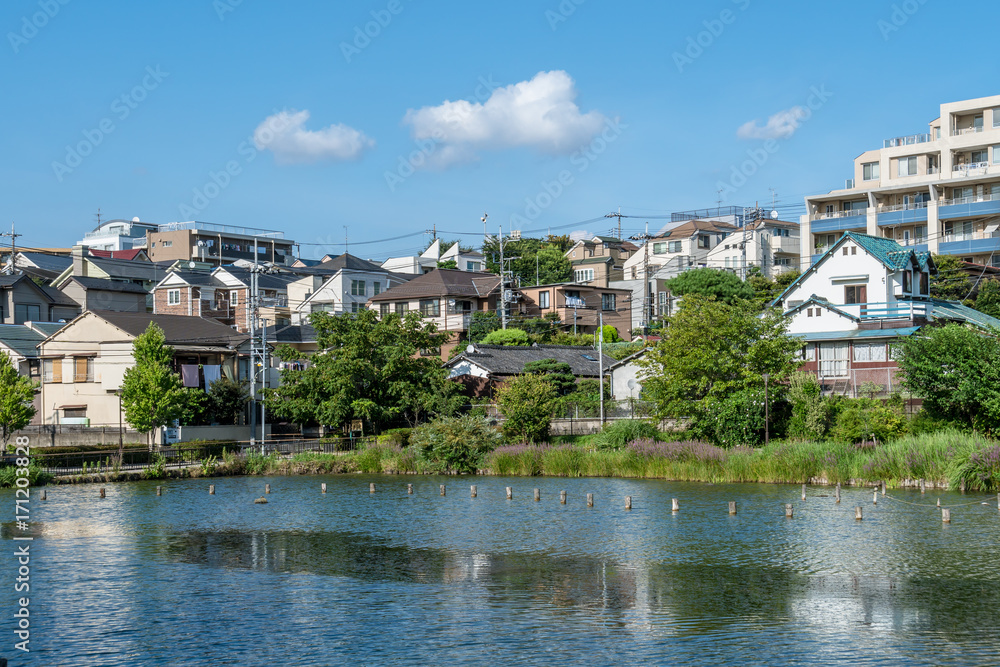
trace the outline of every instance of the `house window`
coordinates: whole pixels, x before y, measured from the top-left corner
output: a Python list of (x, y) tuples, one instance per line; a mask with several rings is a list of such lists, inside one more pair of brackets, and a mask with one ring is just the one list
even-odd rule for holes
[(395, 302), (395, 312), (401, 316), (405, 315), (408, 310), (408, 302)]
[(710, 235), (699, 235), (697, 240), (697, 244), (698, 248), (703, 249), (708, 249), (711, 247), (710, 242)]
[(672, 253), (676, 253), (681, 252), (682, 248), (681, 241), (669, 241), (668, 244), (668, 252)]
[(653, 254), (663, 254), (667, 252), (667, 242), (659, 242), (657, 243), (653, 243)]
[(361, 311), (367, 310), (365, 304), (356, 302), (352, 302), (351, 307), (351, 312), (354, 313), (363, 312)]
[(921, 272), (919, 278), (919, 289), (921, 295), (929, 295), (929, 276), (927, 272)]
[(390, 313), (390, 303), (381, 303), (379, 309), (380, 307), (380, 317), (383, 318), (387, 317)]
[(917, 160), (916, 156), (910, 156), (912, 157), (899, 158), (898, 163), (898, 176), (901, 177), (912, 176), (917, 174)]
[(437, 299), (429, 299), (427, 300), (420, 300), (419, 304), (420, 312), (423, 317), (436, 317), (440, 316), (440, 301)]
[(550, 293), (548, 290), (539, 292), (539, 308), (544, 309), (550, 308)]
[(176, 305), (180, 304), (180, 289), (171, 289), (167, 291), (167, 301), (168, 305)]
[(85, 382), (94, 382), (94, 357), (76, 357), (74, 360), (75, 364), (74, 373), (74, 382), (80, 383)]
[(365, 281), (361, 280), (351, 280), (351, 296), (366, 296), (366, 288)]
[(574, 282), (582, 283), (585, 282), (589, 282), (594, 280), (595, 273), (594, 269), (579, 269), (574, 272)]
[(887, 359), (885, 343), (877, 342), (871, 343), (854, 343), (853, 348), (853, 360), (856, 362), (883, 362)]
[(44, 359), (42, 364), (43, 368), (43, 383), (62, 383), (62, 359)]
[(238, 299), (239, 293), (237, 290), (232, 290), (229, 292), (230, 302), (230, 306), (234, 308), (238, 306), (239, 298)]
[(29, 321), (38, 321), (41, 319), (40, 306), (32, 304), (15, 304), (14, 308), (15, 318), (15, 324), (22, 324)]
[(373, 295), (377, 295), (381, 293), (381, 283), (379, 282), (373, 282)]
[(903, 279), (903, 292), (908, 293), (912, 292), (912, 288), (911, 271), (903, 271), (902, 277)]
[(849, 376), (848, 365), (849, 344), (845, 342), (825, 342), (819, 344), (819, 351), (820, 377), (845, 377)]
[(616, 295), (612, 293), (606, 293), (602, 295), (602, 310), (607, 311), (612, 311), (616, 310)]
[(866, 163), (862, 165), (863, 173), (863, 180), (867, 181), (870, 180), (877, 180), (880, 176), (880, 164), (876, 161), (871, 163)]
[(815, 361), (815, 348), (813, 344), (807, 344), (799, 351), (798, 358), (807, 362), (811, 361)]
[(845, 304), (862, 304), (867, 303), (866, 290), (866, 285), (845, 285)]
[(172, 241), (162, 241), (162, 247), (165, 248), (172, 247)]
[(812, 308), (808, 308), (807, 311), (807, 317), (811, 318), (812, 316), (813, 318), (813, 310)]

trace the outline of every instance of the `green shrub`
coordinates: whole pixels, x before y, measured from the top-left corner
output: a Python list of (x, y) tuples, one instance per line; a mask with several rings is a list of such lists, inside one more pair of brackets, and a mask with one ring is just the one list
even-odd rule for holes
[(529, 335), (525, 330), (510, 328), (508, 329), (499, 329), (491, 332), (483, 338), (482, 344), (501, 345), (526, 346), (530, 344), (530, 339)]
[(810, 439), (820, 439), (826, 435), (833, 421), (835, 413), (835, 401), (822, 395), (821, 387), (815, 375), (808, 373), (794, 373), (791, 377), (788, 397), (791, 404), (791, 416), (787, 431), (788, 437)]
[(647, 421), (634, 419), (625, 419), (607, 423), (600, 434), (595, 438), (595, 444), (598, 449), (611, 450), (621, 450), (630, 442), (641, 439), (656, 439), (659, 433), (656, 427)]
[(245, 456), (244, 461), (244, 467), (246, 475), (259, 475), (264, 474), (274, 466), (277, 462), (277, 454), (273, 452), (266, 456), (255, 451), (248, 451)]
[(380, 444), (392, 444), (405, 449), (409, 444), (409, 439), (413, 429), (409, 428), (394, 428), (385, 430), (378, 436), (377, 441)]
[(414, 429), (410, 437), (411, 444), (431, 470), (465, 473), (475, 473), (479, 469), (484, 455), (501, 445), (503, 441), (502, 435), (486, 420), (474, 417), (466, 416), (454, 418), (448, 417), (439, 419)]
[[(38, 486), (46, 484), (54, 478), (52, 474), (43, 471), (34, 460), (30, 460), (28, 468), (28, 478), (30, 486)], [(17, 478), (17, 467), (13, 465), (0, 467), (0, 488), (11, 488), (15, 487)]]
[(832, 434), (834, 438), (843, 442), (856, 443), (873, 439), (882, 443), (906, 433), (907, 422), (901, 410), (872, 399), (850, 399), (843, 402), (838, 412)]
[(166, 458), (162, 455), (158, 454), (153, 457), (152, 463), (141, 471), (141, 475), (143, 479), (154, 480), (164, 479), (166, 476), (166, 472), (165, 468), (166, 464)]

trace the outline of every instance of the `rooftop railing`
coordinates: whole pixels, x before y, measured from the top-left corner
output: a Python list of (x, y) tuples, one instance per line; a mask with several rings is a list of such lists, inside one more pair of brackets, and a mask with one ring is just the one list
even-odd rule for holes
[(884, 140), (884, 148), (889, 148), (924, 143), (932, 141), (932, 136), (928, 133), (921, 134), (917, 134), (902, 136)]
[(162, 224), (158, 227), (161, 232), (184, 230), (194, 230), (246, 236), (276, 239), (284, 239), (284, 232), (257, 228), (234, 226), (196, 221), (174, 222)]

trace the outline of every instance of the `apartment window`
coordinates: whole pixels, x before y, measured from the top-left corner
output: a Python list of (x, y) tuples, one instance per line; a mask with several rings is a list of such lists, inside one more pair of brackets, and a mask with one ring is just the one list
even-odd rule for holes
[(74, 382), (78, 383), (94, 381), (94, 357), (76, 357), (74, 360)]
[(870, 180), (877, 180), (880, 176), (880, 163), (876, 162), (866, 163), (862, 165), (863, 175), (863, 180), (867, 181)]
[(440, 316), (440, 301), (437, 299), (429, 299), (427, 300), (420, 300), (419, 304), (420, 312), (423, 317), (436, 317)]
[(176, 305), (180, 304), (180, 289), (171, 289), (167, 291), (167, 301), (168, 305)]
[(886, 347), (886, 343), (853, 343), (853, 360), (856, 362), (883, 362), (887, 360)]
[(81, 419), (86, 418), (87, 414), (87, 407), (82, 407), (72, 408), (68, 407), (63, 409), (63, 417), (67, 419)]
[(539, 291), (539, 308), (544, 309), (550, 308), (550, 293), (547, 289), (546, 291)]
[(653, 243), (653, 254), (663, 254), (667, 252), (667, 242), (659, 242), (657, 243)]
[(859, 213), (863, 213), (867, 210), (868, 204), (867, 200), (860, 200), (858, 201), (854, 201), (844, 202), (843, 207), (845, 211), (849, 211)]
[(29, 321), (39, 321), (41, 318), (40, 306), (32, 304), (14, 304), (15, 324), (22, 324)]
[(791, 258), (774, 258), (774, 266), (790, 266), (791, 262)]
[(927, 225), (917, 225), (914, 229), (915, 242), (919, 243), (926, 240), (927, 232)]
[(381, 293), (381, 283), (379, 282), (373, 282), (373, 295), (377, 295)]
[(862, 304), (867, 303), (866, 289), (866, 285), (845, 285), (845, 304)]
[(611, 294), (606, 293), (602, 295), (602, 310), (607, 311), (612, 311), (616, 310), (616, 294)]
[(992, 148), (993, 159), (992, 162), (995, 165), (1000, 164), (1000, 145), (993, 145)]
[(827, 214), (831, 214), (835, 212), (835, 205), (831, 204), (827, 204), (825, 207), (825, 213)]
[(471, 272), (474, 271), (478, 271), (479, 267), (477, 262), (467, 261), (466, 264), (466, 270)]
[(971, 152), (971, 163), (975, 164), (984, 163), (988, 162), (988, 156), (986, 148), (981, 150), (976, 150)]
[(62, 383), (62, 359), (44, 359), (42, 364), (43, 368), (43, 383)]
[(395, 302), (395, 312), (401, 316), (405, 315), (408, 310), (408, 302)]
[(390, 313), (390, 303), (381, 303), (380, 306), (380, 317), (383, 318), (387, 317)]
[(583, 282), (589, 282), (594, 280), (595, 274), (594, 269), (582, 269), (574, 271), (574, 282), (582, 283)]
[(698, 235), (697, 243), (697, 247), (701, 249), (708, 249), (711, 247), (710, 242), (710, 235)]
[(898, 163), (898, 176), (901, 177), (912, 176), (917, 174), (917, 159), (915, 155), (907, 158), (899, 158)]
[(366, 286), (365, 281), (361, 280), (351, 280), (351, 296), (366, 296)]
[(165, 248), (172, 247), (172, 241), (162, 241), (162, 247)]
[(668, 244), (668, 252), (672, 253), (676, 253), (681, 252), (682, 248), (681, 241), (669, 241)]

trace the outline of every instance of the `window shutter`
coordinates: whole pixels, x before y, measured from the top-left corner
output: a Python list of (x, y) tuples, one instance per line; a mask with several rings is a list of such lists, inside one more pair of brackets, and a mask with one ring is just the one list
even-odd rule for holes
[(75, 365), (75, 373), (74, 382), (87, 382), (87, 357), (77, 357), (74, 359)]
[(52, 359), (52, 383), (62, 383), (62, 359)]

